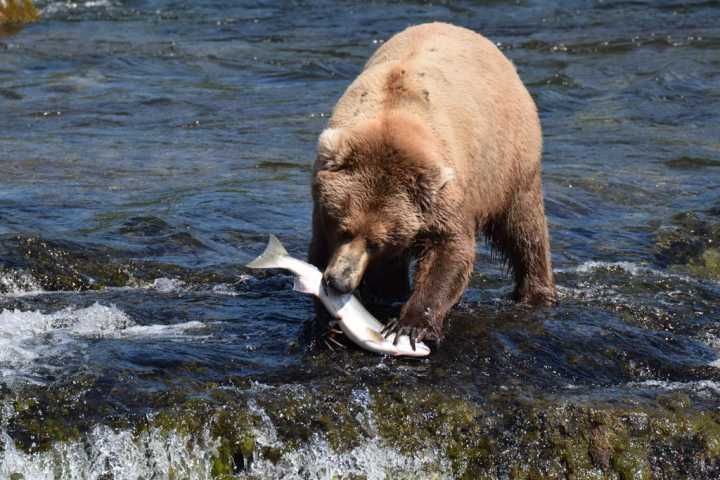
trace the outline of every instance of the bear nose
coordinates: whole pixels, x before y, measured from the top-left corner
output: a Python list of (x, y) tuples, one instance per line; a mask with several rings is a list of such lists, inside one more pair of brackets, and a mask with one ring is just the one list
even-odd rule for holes
[(342, 279), (334, 275), (326, 273), (323, 277), (323, 282), (325, 286), (333, 290), (337, 293), (344, 294), (350, 293), (352, 290), (352, 286), (348, 280)]

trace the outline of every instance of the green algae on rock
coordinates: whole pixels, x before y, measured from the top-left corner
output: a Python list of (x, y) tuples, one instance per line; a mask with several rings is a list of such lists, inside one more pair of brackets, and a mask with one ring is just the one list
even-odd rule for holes
[(656, 258), (665, 266), (685, 268), (692, 275), (697, 277), (716, 280), (720, 278), (720, 223), (713, 222), (710, 215), (705, 215), (701, 212), (687, 212), (673, 216), (671, 227), (665, 227), (657, 232), (655, 246)]
[(6, 255), (0, 257), (0, 293), (35, 290), (77, 292), (92, 290), (98, 291), (108, 287), (139, 287), (151, 285), (159, 278), (169, 278), (191, 288), (213, 284), (233, 285), (239, 282), (236, 269), (229, 265), (225, 271), (196, 269), (150, 260), (138, 260), (134, 258), (123, 258), (120, 253), (109, 248), (101, 248), (91, 244), (82, 244), (69, 241), (57, 241), (34, 236), (17, 235), (10, 243)]
[(720, 249), (716, 248), (710, 248), (705, 250), (700, 257), (692, 260), (689, 264), (689, 268), (692, 273), (697, 276), (713, 279), (720, 279)]
[[(238, 388), (211, 384), (205, 397), (185, 400), (136, 419), (135, 426), (115, 427), (130, 433), (138, 449), (147, 438), (184, 438), (187, 451), (206, 452), (198, 471), (208, 471), (213, 478), (262, 478), (284, 469), (307, 468), (306, 462), (327, 462), (325, 473), (332, 471), (332, 462), (342, 461), (353, 466), (349, 474), (363, 476), (364, 461), (379, 462), (380, 473), (366, 478), (411, 478), (414, 474), (429, 478), (498, 479), (667, 479), (682, 478), (710, 479), (720, 475), (720, 413), (678, 391), (657, 396), (657, 401), (611, 402), (534, 397), (519, 390), (499, 390), (478, 401), (439, 388), (415, 385), (400, 389), (390, 385), (368, 386), (358, 382), (328, 383)], [(73, 405), (60, 402), (43, 414), (43, 426), (34, 421), (41, 399), (15, 400), (16, 416), (6, 421), (16, 439), (22, 431), (33, 432), (33, 452), (56, 451), (57, 445), (80, 441), (97, 427), (82, 432), (60, 421), (60, 417), (75, 416), (93, 418), (84, 401)], [(365, 458), (369, 451), (395, 458), (394, 462)], [(26, 448), (31, 444), (22, 442), (17, 447)]]
[[(716, 445), (720, 438), (720, 417), (717, 412), (696, 410), (689, 406), (677, 411), (670, 411), (658, 405), (637, 405), (619, 406), (606, 404), (512, 398), (508, 397), (501, 403), (492, 402), (482, 406), (460, 399), (453, 399), (437, 393), (429, 396), (424, 394), (403, 395), (401, 400), (385, 403), (374, 411), (380, 416), (378, 423), (390, 443), (411, 451), (419, 447), (419, 441), (425, 449), (432, 445), (450, 460), (454, 478), (618, 478), (622, 479), (675, 478), (683, 472), (690, 478), (713, 478), (707, 472), (720, 472)], [(672, 450), (674, 445), (678, 458), (657, 452)], [(439, 403), (430, 409), (434, 395)], [(693, 468), (681, 464), (697, 462)]]
[(48, 241), (35, 237), (19, 238), (22, 249), (22, 253), (31, 273), (44, 289), (55, 291), (76, 291), (94, 289), (111, 286), (125, 286), (129, 280), (129, 276), (124, 267), (120, 266), (109, 260), (109, 253), (98, 251), (88, 246), (82, 251), (69, 248), (61, 243)]

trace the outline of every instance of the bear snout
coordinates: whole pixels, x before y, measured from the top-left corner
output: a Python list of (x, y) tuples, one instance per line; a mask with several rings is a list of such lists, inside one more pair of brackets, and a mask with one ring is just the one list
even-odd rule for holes
[(323, 282), (326, 288), (329, 288), (338, 293), (343, 294), (351, 293), (354, 289), (354, 288), (350, 279), (350, 275), (339, 275), (341, 276), (334, 275), (326, 271), (323, 277)]
[(326, 287), (330, 287), (337, 292), (344, 294), (352, 292), (359, 286), (368, 264), (369, 260), (369, 256), (366, 246), (366, 242), (362, 239), (356, 238), (337, 247), (333, 256), (323, 275), (323, 282)]

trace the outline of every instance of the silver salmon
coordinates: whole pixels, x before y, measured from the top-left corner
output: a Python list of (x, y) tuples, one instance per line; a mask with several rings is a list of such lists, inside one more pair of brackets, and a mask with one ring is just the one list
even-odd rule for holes
[(385, 355), (421, 357), (430, 355), (430, 348), (422, 342), (416, 342), (414, 350), (408, 336), (404, 335), (398, 338), (398, 344), (394, 346), (395, 334), (391, 334), (386, 338), (380, 333), (384, 325), (365, 309), (363, 305), (351, 294), (334, 294), (325, 290), (322, 285), (322, 272), (314, 266), (304, 261), (291, 257), (280, 242), (274, 235), (270, 235), (267, 246), (263, 253), (245, 266), (255, 269), (266, 269), (275, 268), (287, 270), (294, 274), (294, 290), (304, 293), (313, 295), (319, 299), (331, 314), (336, 318), (341, 329), (348, 338), (363, 349)]

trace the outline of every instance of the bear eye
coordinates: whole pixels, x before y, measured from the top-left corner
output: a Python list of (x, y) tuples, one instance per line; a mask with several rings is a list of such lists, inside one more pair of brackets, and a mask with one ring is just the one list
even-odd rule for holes
[(333, 162), (328, 162), (322, 165), (321, 166), (321, 170), (325, 172), (338, 172), (342, 170), (343, 170), (343, 165), (339, 163)]
[(339, 229), (337, 234), (338, 238), (341, 242), (345, 242), (349, 241), (353, 239), (353, 235), (352, 234), (349, 230), (344, 229), (340, 228), (342, 229)]

